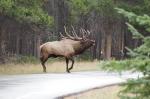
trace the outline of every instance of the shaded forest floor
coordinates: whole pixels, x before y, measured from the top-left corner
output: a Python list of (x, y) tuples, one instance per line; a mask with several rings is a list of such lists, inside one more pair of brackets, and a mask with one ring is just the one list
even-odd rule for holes
[[(28, 74), (39, 73), (43, 73), (42, 70), (43, 70), (41, 64), (39, 63), (16, 63), (18, 64), (12, 63), (7, 63), (9, 64), (5, 63), (7, 64), (1, 64), (0, 67), (0, 74)], [(99, 62), (97, 61), (92, 62), (84, 61), (82, 62), (75, 62), (74, 67), (72, 70), (73, 71), (93, 71), (100, 70), (100, 67), (98, 66)], [(64, 72), (62, 73), (66, 72), (66, 65), (65, 61), (59, 61), (61, 62), (55, 61), (54, 62), (50, 62), (46, 63), (47, 68), (47, 72), (56, 73), (60, 73)], [(69, 65), (71, 65), (70, 63)]]
[(62, 99), (119, 99), (119, 96), (118, 98), (117, 94), (121, 89), (121, 87), (116, 85), (115, 86), (111, 86), (102, 88), (98, 88), (94, 89), (84, 92), (73, 95), (67, 96)]

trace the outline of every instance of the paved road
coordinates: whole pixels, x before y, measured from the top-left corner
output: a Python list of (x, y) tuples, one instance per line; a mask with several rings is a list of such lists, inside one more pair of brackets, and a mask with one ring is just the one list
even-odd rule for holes
[(66, 73), (52, 74), (54, 73), (46, 74), (40, 74), (20, 75), (15, 75), (11, 76), (1, 75), (0, 78), (0, 99), (52, 99), (65, 95), (82, 91), (98, 87), (120, 83), (126, 81), (127, 78), (134, 78), (138, 76), (139, 74), (137, 73), (131, 74), (127, 72), (125, 73), (121, 76), (120, 75), (116, 73), (112, 73), (100, 72), (94, 71), (96, 72), (74, 72), (70, 74)]

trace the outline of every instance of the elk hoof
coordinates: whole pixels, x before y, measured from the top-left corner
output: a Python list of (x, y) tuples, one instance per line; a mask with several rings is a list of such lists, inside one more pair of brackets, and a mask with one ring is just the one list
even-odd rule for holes
[(67, 72), (67, 73), (71, 73), (68, 69)]

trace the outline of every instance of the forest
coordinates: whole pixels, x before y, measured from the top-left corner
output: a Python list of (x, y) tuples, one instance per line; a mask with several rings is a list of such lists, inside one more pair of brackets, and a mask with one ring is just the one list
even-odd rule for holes
[[(0, 58), (1, 62), (5, 64), (5, 61), (9, 60), (9, 56), (10, 57), (31, 56), (38, 57), (38, 47), (43, 43), (49, 41), (60, 40), (60, 32), (64, 33), (64, 25), (70, 30), (73, 25), (76, 31), (77, 31), (81, 28), (91, 31), (91, 39), (94, 39), (96, 41), (96, 45), (89, 50), (84, 53), (81, 58), (90, 59), (111, 59), (113, 58), (118, 59), (122, 59), (129, 56), (127, 56), (127, 52), (126, 47), (134, 48), (141, 44), (141, 41), (132, 39), (132, 35), (129, 32), (125, 23), (126, 19), (117, 13), (117, 12), (114, 8), (118, 7), (126, 10), (135, 12), (137, 14), (149, 14), (149, 10), (150, 6), (149, 4), (149, 0), (91, 0), (35, 0), (37, 1), (29, 0), (0, 0)], [(80, 36), (80, 31), (76, 33)], [(143, 29), (139, 28), (140, 31), (143, 31)], [(145, 35), (148, 34), (144, 31)]]

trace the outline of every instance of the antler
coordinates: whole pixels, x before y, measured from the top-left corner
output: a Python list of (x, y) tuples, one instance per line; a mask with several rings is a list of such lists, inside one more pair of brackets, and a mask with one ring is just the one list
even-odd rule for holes
[(64, 25), (64, 29), (66, 36), (64, 36), (61, 32), (60, 35), (62, 38), (66, 38), (74, 40), (85, 40), (90, 34), (90, 33), (87, 29), (87, 32), (85, 29), (81, 28), (80, 31), (82, 33), (82, 37), (79, 37), (76, 32), (73, 26), (71, 26), (72, 30), (71, 32), (73, 35), (74, 36), (69, 35), (69, 33), (67, 31), (66, 27)]
[(86, 32), (86, 30), (82, 28), (81, 27), (80, 32), (82, 32), (82, 36), (84, 40), (85, 39), (89, 37), (90, 35), (90, 31), (88, 29)]
[(70, 35), (69, 34), (67, 31), (65, 25), (64, 27), (66, 35), (68, 38), (72, 39), (75, 38)]
[(72, 30), (73, 35), (77, 38), (79, 38), (75, 31), (74, 27), (72, 26), (71, 25), (73, 32)]

